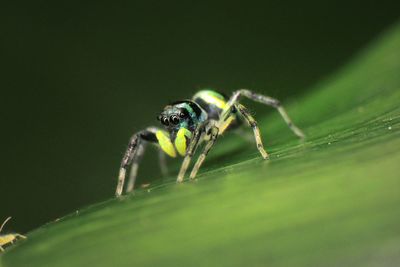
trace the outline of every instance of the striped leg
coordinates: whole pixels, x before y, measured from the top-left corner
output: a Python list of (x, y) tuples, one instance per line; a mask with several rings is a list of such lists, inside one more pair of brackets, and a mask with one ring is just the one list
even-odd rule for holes
[(215, 126), (211, 126), (213, 127), (209, 130), (208, 134), (210, 137), (210, 138), (205, 147), (202, 153), (197, 160), (197, 161), (191, 172), (190, 177), (190, 179), (194, 179), (197, 174), (198, 171), (205, 159), (208, 153), (214, 144), (218, 136), (219, 129)]
[(180, 183), (183, 182), (184, 176), (190, 164), (192, 158), (198, 146), (200, 140), (204, 132), (204, 125), (201, 125), (197, 127), (191, 140), (185, 156), (179, 173), (176, 181)]
[(285, 110), (278, 100), (270, 97), (259, 94), (253, 93), (252, 91), (245, 89), (241, 89), (234, 92), (227, 104), (227, 106), (221, 116), (221, 120), (226, 120), (231, 112), (232, 109), (235, 104), (238, 103), (240, 96), (244, 96), (256, 102), (271, 106), (277, 109), (280, 114), (288, 126), (294, 133), (296, 135), (300, 138), (304, 138), (305, 136), (303, 132), (293, 123)]
[[(152, 127), (137, 133), (132, 136), (129, 143), (126, 151), (122, 160), (119, 172), (117, 188), (115, 193), (117, 197), (121, 196), (123, 189), (127, 170), (128, 166), (132, 163), (133, 159), (137, 157), (138, 151), (142, 153), (144, 152), (143, 145), (143, 141), (152, 142), (157, 142), (157, 137), (156, 139), (155, 133), (157, 129)], [(134, 184), (136, 176), (138, 165), (138, 161), (135, 161), (135, 166), (133, 166), (133, 170), (131, 171), (130, 182), (130, 190), (134, 189)]]
[(257, 147), (263, 158), (266, 159), (269, 157), (267, 152), (264, 150), (264, 146), (263, 146), (259, 129), (255, 120), (250, 114), (248, 110), (244, 106), (240, 104), (236, 104), (235, 106), (240, 113), (247, 122), (252, 128), (254, 133), (254, 136), (256, 141)]
[(135, 154), (133, 157), (131, 164), (129, 178), (126, 188), (126, 193), (127, 193), (131, 192), (134, 188), (135, 183), (137, 175), (139, 164), (145, 151), (146, 147), (146, 143), (144, 142), (140, 142), (140, 144), (138, 144), (136, 153)]

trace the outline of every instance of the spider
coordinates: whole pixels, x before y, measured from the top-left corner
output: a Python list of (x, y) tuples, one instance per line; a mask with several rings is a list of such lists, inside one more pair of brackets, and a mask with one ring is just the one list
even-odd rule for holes
[(162, 172), (166, 173), (165, 154), (174, 158), (179, 155), (184, 157), (176, 182), (182, 182), (195, 152), (201, 143), (205, 142), (204, 148), (197, 160), (190, 174), (190, 179), (194, 179), (199, 169), (203, 163), (208, 153), (214, 144), (218, 136), (223, 134), (227, 130), (235, 128), (245, 122), (253, 129), (256, 144), (259, 151), (264, 159), (268, 159), (268, 155), (263, 146), (259, 129), (255, 120), (251, 115), (245, 106), (239, 103), (240, 96), (243, 96), (257, 102), (276, 108), (290, 129), (300, 138), (304, 138), (303, 132), (293, 124), (287, 113), (278, 100), (264, 95), (258, 94), (246, 89), (241, 89), (234, 92), (230, 98), (220, 93), (213, 90), (202, 90), (196, 93), (192, 99), (174, 102), (166, 106), (157, 118), (162, 124), (164, 129), (153, 127), (149, 127), (136, 133), (131, 137), (120, 166), (117, 188), (116, 189), (116, 197), (121, 196), (124, 186), (127, 169), (131, 164), (130, 176), (126, 189), (127, 193), (133, 191), (140, 160), (144, 152), (147, 143), (152, 143), (157, 145), (160, 149), (160, 164)]

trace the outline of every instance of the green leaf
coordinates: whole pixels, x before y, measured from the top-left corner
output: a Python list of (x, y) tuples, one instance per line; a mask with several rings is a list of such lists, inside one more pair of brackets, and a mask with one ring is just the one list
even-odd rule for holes
[(255, 147), (234, 136), (221, 138), (201, 171), (197, 181), (176, 185), (173, 177), (150, 186), (120, 200), (113, 199), (82, 210), (44, 226), (28, 234), (28, 239), (9, 248), (1, 257), (1, 266), (97, 266), (296, 266), (394, 266), (400, 264), (400, 167), (400, 26), (398, 25), (337, 73), (317, 86), (307, 95), (288, 106), (289, 113), (307, 135), (306, 142), (301, 142), (293, 136), (276, 113), (258, 119), (271, 159), (263, 162)]

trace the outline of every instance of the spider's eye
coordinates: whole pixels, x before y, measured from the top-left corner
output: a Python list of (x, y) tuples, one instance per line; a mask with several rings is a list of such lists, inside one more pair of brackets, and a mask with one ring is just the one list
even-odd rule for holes
[(174, 115), (170, 117), (170, 121), (171, 123), (176, 125), (177, 124), (179, 123), (179, 118), (176, 116)]
[(189, 114), (187, 110), (185, 109), (181, 109), (180, 114), (179, 112), (179, 117), (182, 118), (188, 117)]
[(165, 125), (166, 126), (170, 125), (169, 124), (168, 118), (164, 117), (161, 118), (161, 123)]

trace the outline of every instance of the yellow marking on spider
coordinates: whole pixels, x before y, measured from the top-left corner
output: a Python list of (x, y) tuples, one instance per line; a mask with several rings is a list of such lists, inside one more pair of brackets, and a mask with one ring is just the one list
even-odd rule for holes
[(172, 157), (176, 157), (177, 155), (174, 146), (171, 141), (169, 135), (166, 131), (158, 130), (156, 133), (156, 137), (161, 148), (165, 153)]
[(206, 90), (204, 90), (199, 92), (193, 97), (198, 97), (204, 100), (208, 104), (212, 104), (216, 106), (221, 109), (225, 109), (227, 102), (224, 100), (218, 97), (214, 92)]
[(175, 141), (175, 147), (178, 152), (181, 156), (185, 156), (187, 147), (187, 141), (186, 137), (191, 140), (192, 134), (188, 129), (184, 128), (180, 128), (177, 134)]

